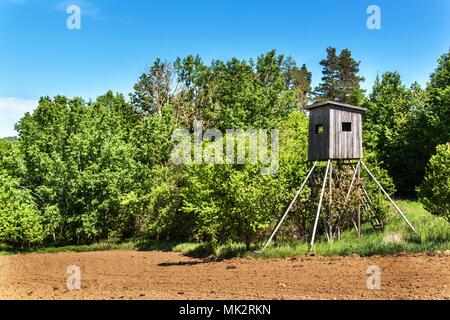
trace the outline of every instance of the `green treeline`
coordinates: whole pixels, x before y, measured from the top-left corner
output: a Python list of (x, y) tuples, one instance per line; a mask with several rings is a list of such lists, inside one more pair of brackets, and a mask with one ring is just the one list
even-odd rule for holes
[[(366, 161), (389, 190), (400, 195), (419, 195), (428, 209), (434, 214), (449, 218), (450, 195), (449, 164), (450, 118), (450, 52), (441, 57), (425, 89), (416, 84), (406, 87), (396, 71), (380, 74), (369, 94), (360, 88), (359, 64), (347, 49), (338, 54), (334, 48), (329, 48), (323, 62), (323, 78), (318, 88), (311, 88), (311, 74), (305, 65), (300, 66), (291, 58), (272, 51), (249, 61), (234, 59), (224, 61), (216, 60), (207, 66), (198, 56), (189, 56), (171, 63), (157, 59), (147, 72), (140, 76), (129, 98), (109, 92), (93, 101), (61, 96), (41, 98), (35, 112), (24, 116), (16, 126), (19, 139), (0, 139), (0, 241), (17, 246), (81, 244), (104, 240), (117, 241), (132, 238), (187, 241), (200, 240), (214, 244), (236, 241), (250, 243), (264, 239), (306, 175), (308, 116), (301, 110), (310, 100), (330, 100), (366, 106), (368, 110), (364, 117), (364, 149)], [(261, 175), (261, 164), (207, 164), (175, 165), (170, 161), (174, 145), (171, 136), (176, 128), (186, 128), (192, 132), (194, 120), (202, 120), (204, 128), (231, 129), (280, 129), (279, 171), (274, 175)], [(310, 202), (296, 206), (288, 229), (299, 238), (306, 237), (311, 227), (313, 214)], [(378, 218), (382, 217), (383, 204), (369, 184), (369, 189), (379, 209)]]

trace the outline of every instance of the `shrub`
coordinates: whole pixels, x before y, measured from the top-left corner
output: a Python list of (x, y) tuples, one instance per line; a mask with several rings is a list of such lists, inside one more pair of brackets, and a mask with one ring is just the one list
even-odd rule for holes
[(42, 242), (45, 236), (38, 210), (29, 192), (18, 187), (18, 181), (4, 174), (0, 173), (0, 241), (5, 243), (23, 247), (26, 245), (38, 244)]
[(273, 215), (278, 213), (284, 204), (283, 197), (285, 195), (284, 188), (276, 178), (269, 176), (261, 176), (259, 166), (246, 165), (241, 168), (236, 166), (214, 165), (189, 166), (187, 173), (186, 185), (182, 192), (183, 198), (183, 212), (193, 215), (194, 223), (194, 234), (198, 240), (204, 240), (215, 244), (224, 243), (228, 240), (235, 241), (244, 241), (248, 247), (258, 234), (260, 230), (267, 228), (271, 223)]
[(424, 205), (426, 209), (434, 215), (443, 217), (450, 222), (450, 143), (441, 145), (437, 146), (435, 155), (430, 159), (424, 180), (418, 191), (419, 191), (420, 200)]

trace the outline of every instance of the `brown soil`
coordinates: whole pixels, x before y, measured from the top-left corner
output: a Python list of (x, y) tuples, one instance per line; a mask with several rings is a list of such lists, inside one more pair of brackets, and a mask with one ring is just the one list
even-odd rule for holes
[[(346, 257), (327, 257), (305, 256), (289, 259), (264, 260), (260, 259), (235, 259), (217, 262), (187, 257), (179, 253), (162, 252), (108, 251), (106, 252), (42, 254), (31, 254), (0, 257), (0, 298), (5, 299), (450, 299), (450, 256), (443, 254), (409, 256), (401, 254), (396, 256), (363, 258), (358, 256)], [(81, 268), (81, 290), (68, 290), (66, 283), (68, 275), (67, 268), (73, 264)], [(367, 268), (372, 265), (379, 266), (381, 271), (381, 289), (367, 289)]]

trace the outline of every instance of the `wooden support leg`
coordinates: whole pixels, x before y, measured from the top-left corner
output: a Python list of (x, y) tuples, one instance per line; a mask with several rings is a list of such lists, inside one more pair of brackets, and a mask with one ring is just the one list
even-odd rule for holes
[(353, 224), (355, 228), (355, 230), (358, 236), (359, 232), (359, 231), (357, 223), (354, 218), (353, 216), (352, 219), (351, 218)]
[[(331, 242), (331, 238), (328, 232), (329, 221), (327, 216), (325, 215), (322, 220), (323, 220), (323, 224), (327, 239), (328, 242)], [(331, 169), (332, 162), (330, 162), (330, 167)], [(328, 175), (326, 175), (326, 179), (328, 179)]]
[[(344, 205), (345, 206), (348, 200), (352, 190), (354, 182), (357, 176), (358, 168), (359, 170), (362, 161), (360, 160), (359, 160), (354, 171), (350, 185), (347, 193), (345, 198)], [(342, 218), (343, 212), (340, 212), (338, 217), (336, 225), (339, 232), (340, 234), (340, 222)], [(352, 217), (352, 219), (354, 223), (354, 219)]]
[(327, 231), (328, 237), (328, 241), (331, 242), (333, 241), (332, 224), (332, 217), (333, 219), (332, 212), (332, 172), (333, 166), (331, 161), (329, 171), (329, 204), (328, 227)]
[[(357, 219), (357, 228), (358, 232), (357, 233), (359, 239), (361, 236), (361, 207), (359, 203), (358, 202)], [(357, 170), (357, 177), (358, 183), (360, 180), (360, 166)]]
[(331, 242), (331, 239), (328, 232), (328, 222), (326, 217), (323, 217), (323, 223), (325, 232), (326, 230), (325, 234), (326, 232), (327, 241), (330, 242)]
[(414, 228), (406, 217), (400, 209), (394, 202), (391, 198), (378, 181), (367, 167), (364, 162), (361, 161), (361, 162), (363, 166), (377, 185), (381, 190), (394, 207), (401, 216), (406, 223), (411, 229), (413, 232), (417, 234), (416, 230)]
[[(325, 232), (326, 234), (327, 240), (330, 244), (332, 241), (332, 235), (330, 235), (329, 231), (329, 227), (331, 224), (330, 212), (331, 208), (331, 197), (330, 199), (331, 191), (331, 179), (327, 178), (330, 176), (328, 175), (327, 174), (326, 179), (328, 179), (329, 193), (329, 201), (328, 216), (325, 215), (323, 218), (323, 223)], [(332, 166), (332, 162), (331, 160), (329, 170), (329, 174), (331, 174)]]
[(292, 208), (294, 204), (299, 196), (302, 190), (306, 184), (309, 178), (313, 172), (317, 164), (317, 160), (311, 168), (307, 176), (303, 182), (300, 188), (297, 192), (295, 196), (287, 209), (273, 231), (270, 237), (266, 242), (263, 247), (264, 250), (270, 243), (280, 227), (287, 216), (289, 212)]
[[(338, 219), (336, 223), (336, 229), (333, 234), (333, 238), (336, 233), (337, 233), (337, 239), (340, 240), (341, 238), (341, 234), (340, 230), (339, 221), (340, 218), (338, 216)], [(341, 164), (341, 160), (338, 160), (337, 167), (338, 165), (338, 172), (341, 172), (342, 168)], [(341, 187), (340, 182), (340, 177), (339, 180), (339, 188)]]
[(309, 248), (309, 253), (311, 251), (314, 244), (319, 218), (322, 205), (322, 202), (326, 184), (327, 180), (327, 177), (331, 161), (332, 160), (328, 160), (326, 170), (323, 181), (322, 188), (319, 201), (318, 207), (315, 219), (313, 231), (311, 241)]

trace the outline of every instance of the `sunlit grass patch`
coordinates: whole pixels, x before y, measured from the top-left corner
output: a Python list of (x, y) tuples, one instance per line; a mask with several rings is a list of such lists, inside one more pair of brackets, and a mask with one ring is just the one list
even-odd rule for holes
[[(341, 234), (341, 240), (328, 243), (325, 239), (321, 239), (314, 245), (313, 252), (319, 255), (328, 256), (338, 255), (343, 256), (355, 254), (362, 256), (381, 255), (389, 255), (401, 252), (416, 253), (423, 252), (444, 251), (450, 249), (450, 224), (443, 218), (434, 216), (424, 209), (421, 203), (415, 200), (396, 200), (397, 204), (417, 231), (417, 235), (412, 232), (398, 213), (392, 208), (388, 216), (385, 230), (382, 232), (376, 232), (372, 231), (370, 225), (366, 224), (362, 226), (362, 235), (359, 239), (354, 230), (347, 230)], [(276, 244), (262, 251), (260, 255), (262, 257), (275, 258), (286, 257), (304, 254), (308, 252), (308, 248), (307, 244)]]

